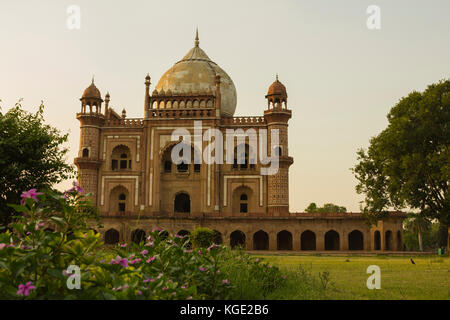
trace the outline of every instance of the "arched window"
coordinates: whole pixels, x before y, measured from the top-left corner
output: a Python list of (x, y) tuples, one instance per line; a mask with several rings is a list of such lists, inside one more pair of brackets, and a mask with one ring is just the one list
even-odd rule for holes
[(132, 164), (131, 157), (131, 153), (128, 147), (127, 147), (123, 145), (116, 146), (113, 150), (111, 157), (111, 170), (127, 170), (131, 169)]
[[(255, 168), (255, 164), (250, 162), (256, 162), (256, 158), (255, 160), (251, 159), (251, 150), (248, 144), (245, 144), (244, 151), (242, 152), (242, 145), (240, 145), (241, 147), (237, 146), (236, 146), (234, 154), (234, 159), (232, 167), (234, 169), (247, 170), (248, 168), (253, 169)], [(255, 155), (252, 156), (255, 157)]]
[(240, 213), (247, 213), (248, 211), (248, 198), (247, 194), (243, 193), (240, 197)]
[(131, 206), (130, 197), (128, 191), (124, 186), (120, 185), (118, 185), (111, 190), (109, 198), (109, 212), (114, 215), (115, 214), (123, 215), (127, 210), (130, 211)]
[(184, 193), (179, 193), (175, 196), (174, 203), (174, 212), (185, 213), (189, 213), (190, 211), (190, 198), (188, 194)]
[(87, 158), (89, 157), (89, 150), (88, 148), (84, 148), (82, 151), (82, 157)]
[(118, 200), (119, 200), (118, 205), (118, 211), (121, 212), (125, 212), (126, 210), (126, 195), (122, 193), (121, 195), (120, 193)]

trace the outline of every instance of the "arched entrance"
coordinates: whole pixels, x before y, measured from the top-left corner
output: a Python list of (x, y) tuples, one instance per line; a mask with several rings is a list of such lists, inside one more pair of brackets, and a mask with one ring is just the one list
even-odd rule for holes
[(374, 234), (374, 250), (381, 250), (381, 238), (380, 233), (379, 231), (375, 231)]
[(119, 231), (116, 231), (118, 230), (112, 228), (112, 229), (107, 230), (105, 233), (105, 244), (117, 244), (119, 241)]
[(335, 231), (333, 230), (329, 230), (325, 235), (325, 250), (340, 250), (340, 243), (339, 234)]
[(176, 195), (174, 201), (174, 212), (181, 213), (189, 213), (190, 211), (190, 198), (188, 194), (186, 193), (181, 192)]
[(277, 250), (292, 250), (292, 235), (289, 231), (283, 230), (284, 231), (280, 231), (277, 235)]
[(269, 246), (269, 237), (267, 233), (262, 230), (260, 230), (254, 234), (253, 237), (253, 249), (256, 250), (268, 250)]
[(348, 238), (348, 242), (349, 250), (364, 250), (364, 245), (363, 234), (361, 231), (357, 230), (353, 230), (353, 231), (349, 233)]
[(403, 251), (402, 234), (401, 230), (397, 231), (397, 249), (395, 250), (399, 251)]
[(305, 230), (301, 235), (301, 240), (300, 238), (301, 244), (301, 250), (316, 250), (316, 237), (315, 233), (309, 230)]
[(223, 242), (222, 235), (219, 231), (215, 230), (214, 231), (214, 244), (221, 245)]
[(242, 231), (238, 230), (236, 230), (230, 234), (230, 246), (233, 248), (237, 246), (240, 246), (245, 247), (245, 235)]
[(389, 230), (385, 232), (385, 249), (386, 251), (390, 251), (393, 250), (393, 242), (392, 231)]
[(138, 244), (142, 242), (143, 241), (145, 241), (146, 235), (145, 231), (141, 229), (135, 229), (131, 234), (131, 239), (133, 242)]

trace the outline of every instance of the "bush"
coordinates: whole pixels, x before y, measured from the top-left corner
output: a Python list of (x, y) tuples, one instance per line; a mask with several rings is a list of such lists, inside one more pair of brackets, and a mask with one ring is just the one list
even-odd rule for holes
[(193, 230), (190, 236), (192, 243), (195, 248), (206, 248), (210, 246), (214, 243), (215, 237), (215, 233), (212, 229), (202, 227), (198, 227)]
[[(194, 249), (189, 249), (189, 239), (179, 235), (172, 236), (162, 229), (153, 230), (145, 240), (139, 244), (120, 244), (110, 249), (105, 249), (99, 235), (90, 229), (88, 222), (98, 217), (84, 196), (79, 193), (80, 189), (76, 184), (73, 189), (63, 194), (54, 193), (40, 194), (33, 189), (22, 194), (22, 204), (11, 206), (21, 214), (9, 226), (9, 231), (0, 234), (0, 299), (214, 299), (237, 299), (243, 296), (247, 283), (234, 276), (242, 272), (248, 275), (265, 293), (283, 285), (284, 279), (279, 270), (268, 266), (238, 251), (234, 252), (223, 246), (215, 245)], [(213, 232), (203, 228), (193, 234), (198, 234), (203, 246), (211, 242)], [(77, 284), (72, 271), (78, 269), (80, 277), (80, 289), (69, 289), (67, 283)]]

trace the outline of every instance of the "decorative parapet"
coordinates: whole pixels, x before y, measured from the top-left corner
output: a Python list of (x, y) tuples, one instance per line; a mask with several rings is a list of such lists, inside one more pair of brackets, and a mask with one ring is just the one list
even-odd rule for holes
[(106, 120), (105, 125), (107, 127), (143, 127), (143, 119), (141, 118), (128, 118), (124, 119), (110, 119)]
[(224, 125), (245, 125), (249, 126), (256, 125), (266, 125), (266, 121), (264, 117), (262, 116), (243, 116), (239, 117), (223, 117), (221, 120), (221, 124)]
[(203, 108), (199, 109), (149, 109), (148, 118), (164, 118), (169, 119), (176, 118), (174, 119), (181, 118), (200, 118), (215, 117), (216, 113), (214, 108)]

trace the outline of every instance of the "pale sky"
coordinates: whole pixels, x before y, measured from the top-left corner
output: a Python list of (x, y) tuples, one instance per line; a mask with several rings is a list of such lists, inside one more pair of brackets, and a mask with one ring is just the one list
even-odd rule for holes
[[(295, 161), (290, 170), (290, 211), (303, 211), (311, 201), (320, 204), (331, 202), (345, 206), (350, 211), (359, 211), (360, 196), (355, 193), (356, 180), (349, 169), (355, 165), (357, 148), (368, 146), (369, 139), (387, 126), (386, 114), (399, 99), (414, 90), (423, 91), (427, 85), (450, 76), (450, 1), (375, 0), (243, 1), (173, 1), (38, 1), (0, 0), (0, 95), (2, 111), (6, 111), (22, 97), (24, 109), (35, 112), (43, 99), (47, 122), (70, 135), (68, 160), (72, 163), (79, 147), (79, 123), (75, 116), (80, 109), (80, 97), (94, 74), (96, 84), (103, 96), (110, 91), (112, 107), (119, 111), (126, 107), (128, 117), (143, 117), (144, 79), (148, 71), (152, 79), (151, 92), (162, 74), (193, 47), (195, 28), (199, 27), (200, 47), (230, 75), (236, 87), (238, 99), (236, 115), (262, 115), (266, 106), (265, 95), (277, 72), (288, 90), (288, 105), (294, 115), (289, 123), (289, 150)], [(368, 15), (365, 11), (369, 5), (378, 5), (381, 10), (381, 30), (369, 30), (366, 25)], [(69, 30), (66, 25), (69, 5), (78, 5), (81, 10), (81, 30)], [(61, 188), (70, 186), (68, 181)]]

